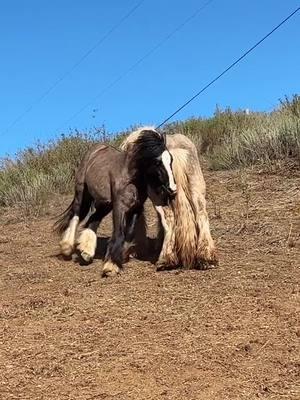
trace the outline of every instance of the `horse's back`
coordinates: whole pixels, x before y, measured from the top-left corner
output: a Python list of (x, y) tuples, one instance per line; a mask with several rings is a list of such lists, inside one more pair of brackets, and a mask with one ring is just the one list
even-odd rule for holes
[(123, 162), (124, 154), (118, 150), (108, 145), (102, 144), (97, 144), (90, 149), (86, 154), (78, 170), (76, 180), (80, 181), (86, 185), (89, 192), (96, 202), (96, 203), (107, 202), (111, 202), (111, 180), (112, 176), (120, 174), (121, 171), (124, 164)]
[(196, 147), (194, 143), (185, 135), (178, 133), (170, 135), (166, 135), (166, 140), (167, 146), (169, 149), (176, 148), (181, 148), (187, 150), (191, 152), (195, 152), (196, 151)]

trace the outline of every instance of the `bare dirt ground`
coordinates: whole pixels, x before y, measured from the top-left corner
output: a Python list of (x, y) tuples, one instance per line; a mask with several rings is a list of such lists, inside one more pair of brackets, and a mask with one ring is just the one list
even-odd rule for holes
[[(52, 217), (67, 205), (68, 199), (59, 198), (47, 211), (48, 215), (29, 222), (21, 221), (13, 211), (1, 215), (0, 249), (0, 399), (74, 399), (78, 400), (89, 399), (121, 400), (134, 399), (214, 400), (237, 399), (300, 399), (300, 329), (299, 325), (300, 241), (300, 174), (296, 171), (279, 175), (265, 174), (257, 170), (251, 171), (205, 172), (208, 190), (209, 212), (212, 232), (219, 248), (220, 264), (218, 268), (202, 271), (184, 270), (158, 273), (151, 263), (131, 260), (118, 278), (100, 279), (101, 259), (95, 260), (90, 268), (84, 269), (72, 261), (63, 261), (56, 257), (58, 239), (51, 231)], [(106, 220), (99, 235), (110, 235), (110, 223)], [(152, 213), (150, 226), (154, 224), (155, 217)]]

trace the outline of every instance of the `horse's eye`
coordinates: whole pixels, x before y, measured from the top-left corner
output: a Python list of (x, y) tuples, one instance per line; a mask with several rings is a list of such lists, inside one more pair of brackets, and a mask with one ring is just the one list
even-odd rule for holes
[(155, 165), (158, 166), (161, 164), (161, 160), (157, 159), (155, 161)]

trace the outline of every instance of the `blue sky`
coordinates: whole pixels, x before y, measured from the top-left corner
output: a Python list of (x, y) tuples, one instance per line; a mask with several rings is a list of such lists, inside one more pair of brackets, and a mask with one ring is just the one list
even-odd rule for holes
[[(38, 103), (13, 126), (10, 125), (67, 71), (131, 9), (138, 4), (140, 0), (112, 0), (108, 1), (90, 0), (54, 0), (50, 1), (30, 0), (1, 1), (0, 32), (1, 63), (0, 68), (0, 156), (13, 153), (39, 140), (43, 142), (73, 129), (86, 130), (104, 124), (111, 133), (124, 129), (134, 124), (158, 124), (277, 24), (299, 5), (299, 1), (262, 1), (214, 0), (147, 58), (97, 99), (93, 100), (97, 95), (164, 39), (208, 0), (194, 0), (178, 1), (144, 0), (129, 18), (125, 21), (46, 97)], [(300, 50), (300, 11), (290, 21), (276, 32), (247, 58), (176, 116), (176, 120), (195, 116), (209, 116), (214, 112), (216, 105), (255, 110), (269, 110), (277, 106), (279, 98), (299, 92)], [(89, 106), (75, 117), (70, 118), (89, 102)]]

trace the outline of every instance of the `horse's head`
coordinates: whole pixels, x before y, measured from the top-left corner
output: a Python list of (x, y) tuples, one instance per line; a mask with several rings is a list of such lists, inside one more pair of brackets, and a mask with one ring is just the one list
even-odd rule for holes
[(158, 196), (159, 196), (162, 203), (166, 203), (175, 197), (177, 189), (172, 169), (172, 156), (166, 147), (165, 135), (162, 134), (153, 130), (143, 130), (133, 144), (134, 149), (133, 150), (134, 158), (139, 161), (137, 162), (138, 168), (142, 168), (143, 175), (149, 188)]
[(151, 162), (146, 170), (146, 176), (148, 185), (153, 193), (160, 197), (163, 203), (167, 203), (167, 202), (175, 197), (177, 189), (172, 169), (172, 156), (168, 150), (164, 150), (162, 154)]

